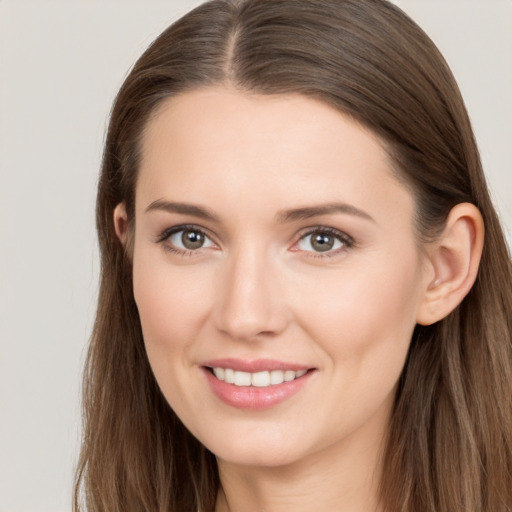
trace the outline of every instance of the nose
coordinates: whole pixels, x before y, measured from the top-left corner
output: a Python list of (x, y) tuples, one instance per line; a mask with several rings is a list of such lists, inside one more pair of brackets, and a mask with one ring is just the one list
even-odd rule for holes
[(247, 250), (226, 260), (224, 270), (219, 276), (220, 281), (219, 292), (214, 315), (217, 329), (232, 339), (244, 341), (273, 337), (283, 332), (288, 324), (288, 319), (281, 282), (275, 262), (254, 250)]

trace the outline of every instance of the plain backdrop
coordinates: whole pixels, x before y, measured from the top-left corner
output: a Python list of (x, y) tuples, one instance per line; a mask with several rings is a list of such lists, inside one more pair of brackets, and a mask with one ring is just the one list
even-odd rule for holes
[[(171, 22), (200, 2), (189, 0), (148, 1), (36, 0), (0, 0), (0, 512), (63, 512), (71, 509), (72, 474), (80, 439), (79, 385), (85, 350), (94, 315), (99, 269), (94, 226), (94, 197), (103, 139), (111, 102), (130, 66), (155, 36)], [(451, 65), (467, 103), (495, 200), (509, 232), (512, 225), (512, 0), (396, 0), (432, 37)]]

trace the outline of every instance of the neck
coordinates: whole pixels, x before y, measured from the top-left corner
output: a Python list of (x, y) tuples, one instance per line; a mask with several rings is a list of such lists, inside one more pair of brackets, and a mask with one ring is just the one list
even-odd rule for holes
[(273, 467), (259, 467), (239, 465), (219, 460), (218, 462), (221, 485), (217, 502), (216, 512), (311, 512), (336, 510), (342, 512), (377, 512), (381, 510), (379, 506), (379, 487), (382, 468), (383, 435), (373, 443), (361, 442), (345, 442), (337, 446), (331, 446), (295, 462), (283, 466)]

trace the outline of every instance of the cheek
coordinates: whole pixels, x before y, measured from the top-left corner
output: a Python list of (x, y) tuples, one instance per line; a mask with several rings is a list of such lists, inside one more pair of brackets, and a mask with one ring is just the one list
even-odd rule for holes
[(208, 314), (208, 304), (207, 297), (209, 293), (205, 286), (204, 275), (199, 276), (189, 267), (172, 267), (166, 259), (167, 254), (159, 255), (141, 250), (135, 253), (133, 270), (134, 296), (138, 309), (145, 343), (150, 360), (155, 353), (171, 362), (178, 352), (193, 342), (202, 326)]
[[(396, 357), (401, 360), (405, 357), (414, 327), (420, 287), (419, 262), (415, 254), (411, 253), (408, 258), (403, 255), (401, 260), (386, 256), (381, 259), (375, 258), (368, 262), (341, 269), (319, 280), (303, 283), (304, 288), (299, 295), (306, 299), (297, 307), (301, 310), (296, 316), (301, 319), (303, 329), (309, 331), (312, 338), (316, 339), (327, 348), (334, 358), (349, 359), (354, 357), (369, 360), (371, 355), (387, 360)], [(401, 261), (401, 266), (396, 265), (396, 261)]]
[(335, 417), (339, 420), (326, 424), (337, 436), (341, 432), (347, 433), (362, 426), (379, 411), (390, 411), (398, 382), (404, 366), (415, 324), (415, 313), (420, 281), (419, 268), (416, 264), (417, 259), (403, 260), (399, 268), (390, 260), (383, 259), (381, 265), (374, 259), (372, 267), (346, 269), (336, 273), (331, 278), (309, 283), (308, 294), (303, 293), (304, 300), (296, 314), (296, 318), (301, 318), (301, 327), (315, 343), (324, 374), (331, 386), (332, 393), (325, 396), (323, 405), (318, 406), (318, 414), (331, 419)]

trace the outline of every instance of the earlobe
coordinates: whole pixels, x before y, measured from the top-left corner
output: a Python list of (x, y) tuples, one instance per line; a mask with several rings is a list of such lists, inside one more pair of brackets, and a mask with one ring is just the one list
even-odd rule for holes
[(123, 203), (119, 203), (114, 210), (113, 217), (114, 226), (116, 234), (122, 245), (126, 247), (127, 239), (128, 225), (128, 221), (125, 204)]
[(451, 210), (442, 233), (427, 249), (429, 264), (431, 271), (417, 315), (417, 323), (424, 325), (430, 325), (444, 318), (458, 306), (470, 290), (476, 280), (483, 247), (484, 233), (484, 223), (479, 210), (472, 203), (460, 203)]

